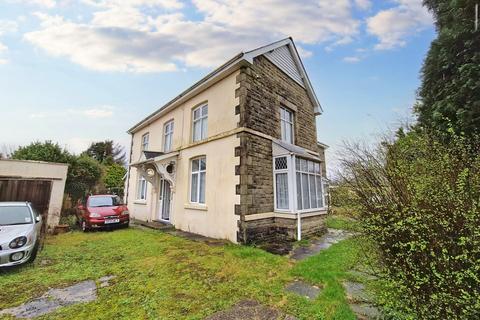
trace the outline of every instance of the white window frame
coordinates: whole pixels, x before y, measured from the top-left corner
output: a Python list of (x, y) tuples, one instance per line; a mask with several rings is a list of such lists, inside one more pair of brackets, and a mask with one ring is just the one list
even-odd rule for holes
[[(274, 182), (273, 180), (274, 192), (274, 207), (275, 211), (280, 212), (293, 212), (295, 207), (294, 208), (295, 193), (296, 191), (292, 182), (292, 164), (294, 164), (292, 156), (288, 155), (279, 156), (273, 157), (273, 174)], [(278, 173), (287, 173), (288, 189), (287, 188), (288, 198), (288, 208), (279, 208), (277, 204), (277, 183), (276, 178)], [(286, 157), (287, 163), (287, 169), (275, 169), (275, 159), (285, 157)]]
[(148, 132), (144, 134), (143, 134), (141, 138), (141, 151), (145, 151), (148, 150), (149, 140), (149, 134)]
[[(295, 191), (295, 207), (297, 211), (301, 213), (312, 212), (321, 210), (325, 210), (326, 206), (325, 199), (324, 185), (323, 187), (324, 180), (322, 174), (322, 164), (318, 162), (306, 159), (299, 157), (294, 157), (294, 164), (295, 162), (294, 171)], [(296, 182), (296, 177), (297, 173), (301, 173), (301, 179), (304, 179), (302, 174), (306, 174), (308, 177), (308, 192), (309, 196), (310, 208), (304, 209), (298, 209), (298, 203), (297, 192), (298, 186)], [(320, 178), (320, 186), (321, 192), (320, 197), (321, 195), (322, 207), (318, 206), (318, 207), (312, 208), (310, 194), (311, 196), (310, 183), (310, 176), (315, 176), (315, 186), (317, 189), (317, 177)], [(303, 160), (307, 161), (307, 171), (302, 170), (301, 165), (299, 170), (296, 165), (296, 159)], [(309, 172), (308, 167), (308, 162), (316, 164), (315, 163), (319, 165), (319, 172), (317, 173), (313, 172)], [(300, 186), (301, 189), (300, 193), (303, 197), (303, 185), (301, 181)], [(317, 193), (317, 205), (318, 205), (318, 191)], [(303, 198), (302, 199), (302, 208), (303, 206)]]
[(164, 128), (163, 133), (164, 133), (163, 144), (163, 151), (166, 153), (171, 151), (173, 146), (173, 142), (174, 124), (174, 120), (170, 120), (164, 124)]
[(145, 202), (146, 202), (147, 198), (148, 190), (148, 183), (146, 179), (141, 175), (139, 175), (137, 180), (137, 184), (136, 201)]
[[(201, 157), (192, 158), (190, 161), (190, 175), (189, 198), (189, 202), (193, 204), (204, 205), (206, 204), (206, 175), (207, 165), (206, 156), (199, 156)], [(205, 175), (204, 184), (203, 186), (205, 197), (203, 202), (200, 201), (201, 181), (201, 174), (204, 173)], [(193, 177), (195, 174), (197, 177), (197, 182), (196, 199), (192, 200)], [(198, 165), (198, 170), (194, 171), (193, 168), (193, 162), (198, 160), (199, 164)], [(201, 159), (203, 159), (205, 164), (205, 169), (202, 169), (200, 163), (201, 163)]]
[[(282, 213), (293, 213), (297, 212), (304, 213), (322, 211), (326, 209), (326, 196), (324, 190), (324, 179), (322, 176), (322, 163), (305, 159), (304, 160), (316, 163), (319, 165), (319, 173), (317, 174), (306, 172), (320, 178), (322, 202), (323, 206), (315, 208), (303, 209), (298, 209), (297, 189), (296, 174), (297, 176), (296, 163), (297, 156), (288, 154), (286, 155), (281, 155), (273, 157), (273, 171), (274, 203), (274, 211)], [(277, 184), (276, 177), (278, 173), (287, 173), (288, 187), (288, 208), (278, 208), (277, 203)], [(275, 159), (285, 157), (287, 158), (287, 169), (275, 169)], [(303, 188), (301, 184), (299, 188)], [(310, 196), (308, 201), (311, 201)], [(302, 170), (300, 173), (304, 173)], [(307, 167), (308, 169), (308, 162)]]
[[(291, 144), (294, 144), (294, 112), (291, 110), (281, 105), (280, 110), (280, 116), (281, 136), (281, 140)], [(291, 140), (287, 139), (287, 133), (286, 129), (290, 131), (290, 139)], [(287, 117), (286, 115), (288, 115), (288, 119)]]
[[(202, 104), (192, 110), (192, 142), (196, 142), (204, 140), (207, 138), (208, 126), (208, 104)], [(196, 135), (195, 128), (195, 124), (199, 122), (200, 128), (200, 135), (198, 138)], [(199, 115), (196, 119), (195, 117), (195, 112), (200, 109)], [(204, 128), (204, 124), (205, 122), (205, 126)]]

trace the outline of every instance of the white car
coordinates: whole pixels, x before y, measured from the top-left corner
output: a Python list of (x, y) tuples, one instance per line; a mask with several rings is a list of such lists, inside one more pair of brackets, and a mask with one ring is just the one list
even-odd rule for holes
[(40, 233), (42, 222), (41, 216), (32, 208), (31, 203), (25, 202), (0, 202), (0, 267), (4, 267), (22, 264), (27, 262), (31, 262), (35, 259), (39, 246)]

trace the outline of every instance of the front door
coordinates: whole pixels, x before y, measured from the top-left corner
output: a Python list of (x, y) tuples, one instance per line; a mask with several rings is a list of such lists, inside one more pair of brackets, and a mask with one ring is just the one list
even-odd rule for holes
[(163, 179), (160, 180), (159, 197), (159, 216), (160, 220), (170, 220), (171, 198), (171, 189), (170, 184), (167, 180)]

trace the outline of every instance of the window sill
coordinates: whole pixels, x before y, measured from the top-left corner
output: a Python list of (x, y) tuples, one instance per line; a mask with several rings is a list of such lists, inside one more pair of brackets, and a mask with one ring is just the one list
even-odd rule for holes
[(189, 204), (184, 204), (184, 208), (187, 209), (197, 210), (202, 211), (207, 211), (208, 209), (207, 205), (201, 204), (187, 203)]
[(134, 200), (133, 204), (134, 202), (134, 204), (145, 205), (147, 204), (147, 201), (145, 200)]

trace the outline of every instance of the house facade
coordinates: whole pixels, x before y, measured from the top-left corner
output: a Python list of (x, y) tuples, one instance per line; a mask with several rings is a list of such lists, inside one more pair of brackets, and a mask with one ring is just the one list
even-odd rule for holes
[(314, 92), (292, 39), (288, 38), (254, 50), (237, 55), (129, 130), (132, 138), (126, 197), (132, 218), (145, 221), (159, 221), (173, 225), (178, 229), (238, 243), (256, 243), (298, 239), (302, 236), (323, 232), (326, 212), (325, 181), (325, 146), (317, 141), (315, 118), (321, 114), (321, 107)]

